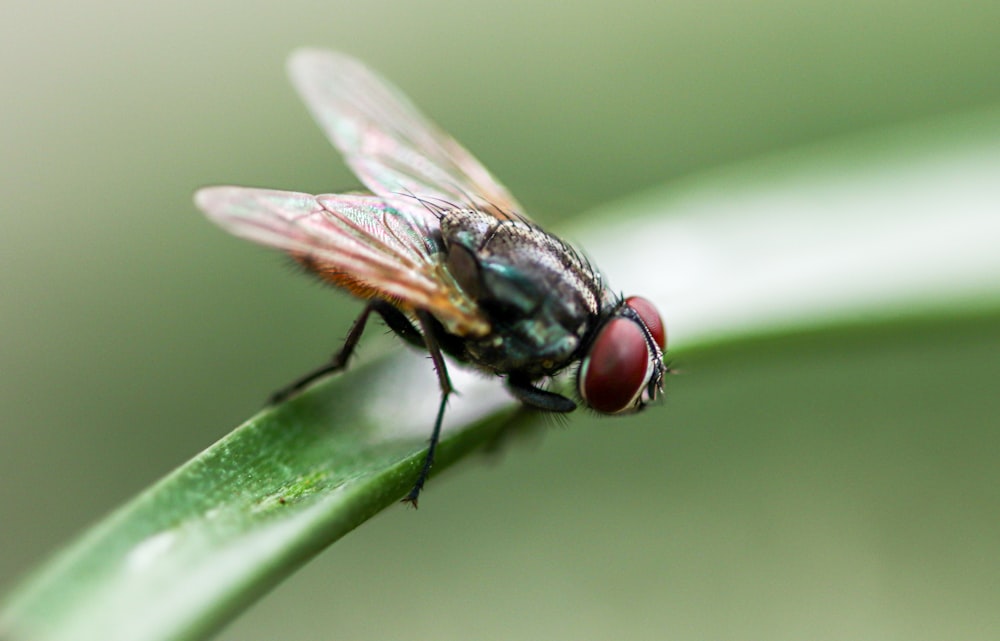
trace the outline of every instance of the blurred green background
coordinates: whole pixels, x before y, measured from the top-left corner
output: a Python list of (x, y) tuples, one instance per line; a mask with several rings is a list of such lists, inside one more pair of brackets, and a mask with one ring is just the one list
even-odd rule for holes
[[(7, 3), (0, 12), (3, 94), (0, 110), (0, 301), (0, 391), (6, 415), (0, 423), (0, 591), (85, 527), (250, 416), (268, 392), (326, 357), (341, 337), (357, 305), (290, 273), (279, 257), (225, 236), (194, 211), (189, 195), (201, 184), (230, 183), (321, 192), (356, 187), (284, 79), (283, 59), (297, 45), (329, 46), (354, 54), (380, 70), (481, 158), (544, 223), (555, 223), (591, 206), (735, 160), (853, 132), (1000, 105), (1000, 3), (764, 2), (645, 3), (313, 2), (257, 3)], [(1000, 630), (1000, 540), (999, 325), (988, 316), (805, 334), (680, 354), (685, 376), (671, 379), (668, 403), (632, 421), (607, 421), (581, 414), (534, 445), (513, 447), (498, 465), (467, 464), (432, 483), (418, 514), (395, 508), (346, 538), (223, 632), (222, 639), (410, 638), (993, 639)]]

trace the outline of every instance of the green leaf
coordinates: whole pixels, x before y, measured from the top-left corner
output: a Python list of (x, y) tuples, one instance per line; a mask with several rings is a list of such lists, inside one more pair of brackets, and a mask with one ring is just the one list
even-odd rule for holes
[[(424, 359), (407, 355), (399, 358), (384, 358), (355, 368), (274, 409), (266, 409), (99, 524), (29, 581), (5, 608), (3, 623), (19, 639), (198, 639), (216, 629), (259, 595), (323, 548), (406, 494), (422, 464), (429, 423), (438, 403), (436, 380)], [(493, 437), (515, 410), (511, 404), (462, 404), (454, 414), (463, 430), (449, 432), (439, 449), (439, 471)]]
[[(985, 112), (913, 128), (904, 128), (746, 163), (609, 206), (594, 214), (595, 222), (565, 234), (579, 241), (619, 288), (655, 299), (668, 323), (671, 345), (681, 350), (806, 327), (998, 307), (1000, 287), (1000, 113)], [(417, 354), (403, 353), (376, 359), (317, 386), (295, 400), (258, 415), (94, 527), (26, 581), (7, 600), (0, 616), (1, 634), (20, 640), (98, 639), (131, 641), (205, 638), (323, 548), (397, 500), (408, 490), (419, 466), (437, 401), (436, 383), (428, 361)], [(492, 441), (512, 425), (517, 409), (495, 381), (452, 371), (460, 394), (450, 406), (436, 471), (440, 471)]]

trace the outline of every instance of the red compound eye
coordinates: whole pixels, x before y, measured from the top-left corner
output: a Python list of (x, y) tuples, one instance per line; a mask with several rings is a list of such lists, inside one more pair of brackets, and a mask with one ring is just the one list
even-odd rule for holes
[(666, 337), (665, 326), (659, 313), (655, 307), (649, 300), (636, 296), (626, 298), (626, 305), (632, 308), (640, 317), (646, 325), (655, 341), (663, 352), (666, 350)]
[(582, 398), (591, 408), (604, 413), (615, 413), (634, 408), (638, 397), (646, 387), (651, 359), (645, 336), (641, 326), (634, 320), (619, 316), (609, 321), (599, 332), (582, 364), (579, 376), (579, 387)]

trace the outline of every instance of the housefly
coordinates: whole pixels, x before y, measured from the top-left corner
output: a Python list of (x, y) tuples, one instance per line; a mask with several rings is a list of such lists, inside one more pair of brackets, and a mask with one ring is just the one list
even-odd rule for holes
[(289, 70), (292, 81), (321, 127), (371, 194), (320, 195), (228, 186), (204, 188), (196, 193), (196, 204), (213, 221), (234, 235), (286, 252), (310, 273), (367, 303), (332, 360), (273, 395), (273, 403), (287, 399), (323, 375), (344, 369), (373, 312), (401, 339), (430, 353), (442, 394), (424, 463), (405, 501), (415, 506), (433, 463), (447, 401), (452, 390), (443, 353), (490, 374), (502, 376), (509, 391), (525, 405), (552, 413), (575, 410), (576, 401), (542, 387), (551, 377), (576, 364), (576, 387), (582, 404), (605, 415), (637, 412), (663, 391), (665, 326), (653, 304), (641, 297), (624, 298), (610, 290), (601, 274), (583, 255), (527, 218), (518, 202), (472, 155), (423, 116), (393, 85), (355, 59), (333, 52), (303, 49), (290, 57)]

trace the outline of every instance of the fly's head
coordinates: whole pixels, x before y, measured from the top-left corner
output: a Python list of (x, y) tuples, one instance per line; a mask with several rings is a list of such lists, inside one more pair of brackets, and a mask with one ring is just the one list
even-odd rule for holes
[(663, 358), (666, 347), (666, 330), (661, 317), (652, 302), (640, 297), (626, 298), (597, 331), (582, 361), (578, 374), (578, 390), (585, 404), (598, 412), (612, 414), (632, 413), (640, 410), (655, 399), (662, 390), (664, 375), (667, 371)]

